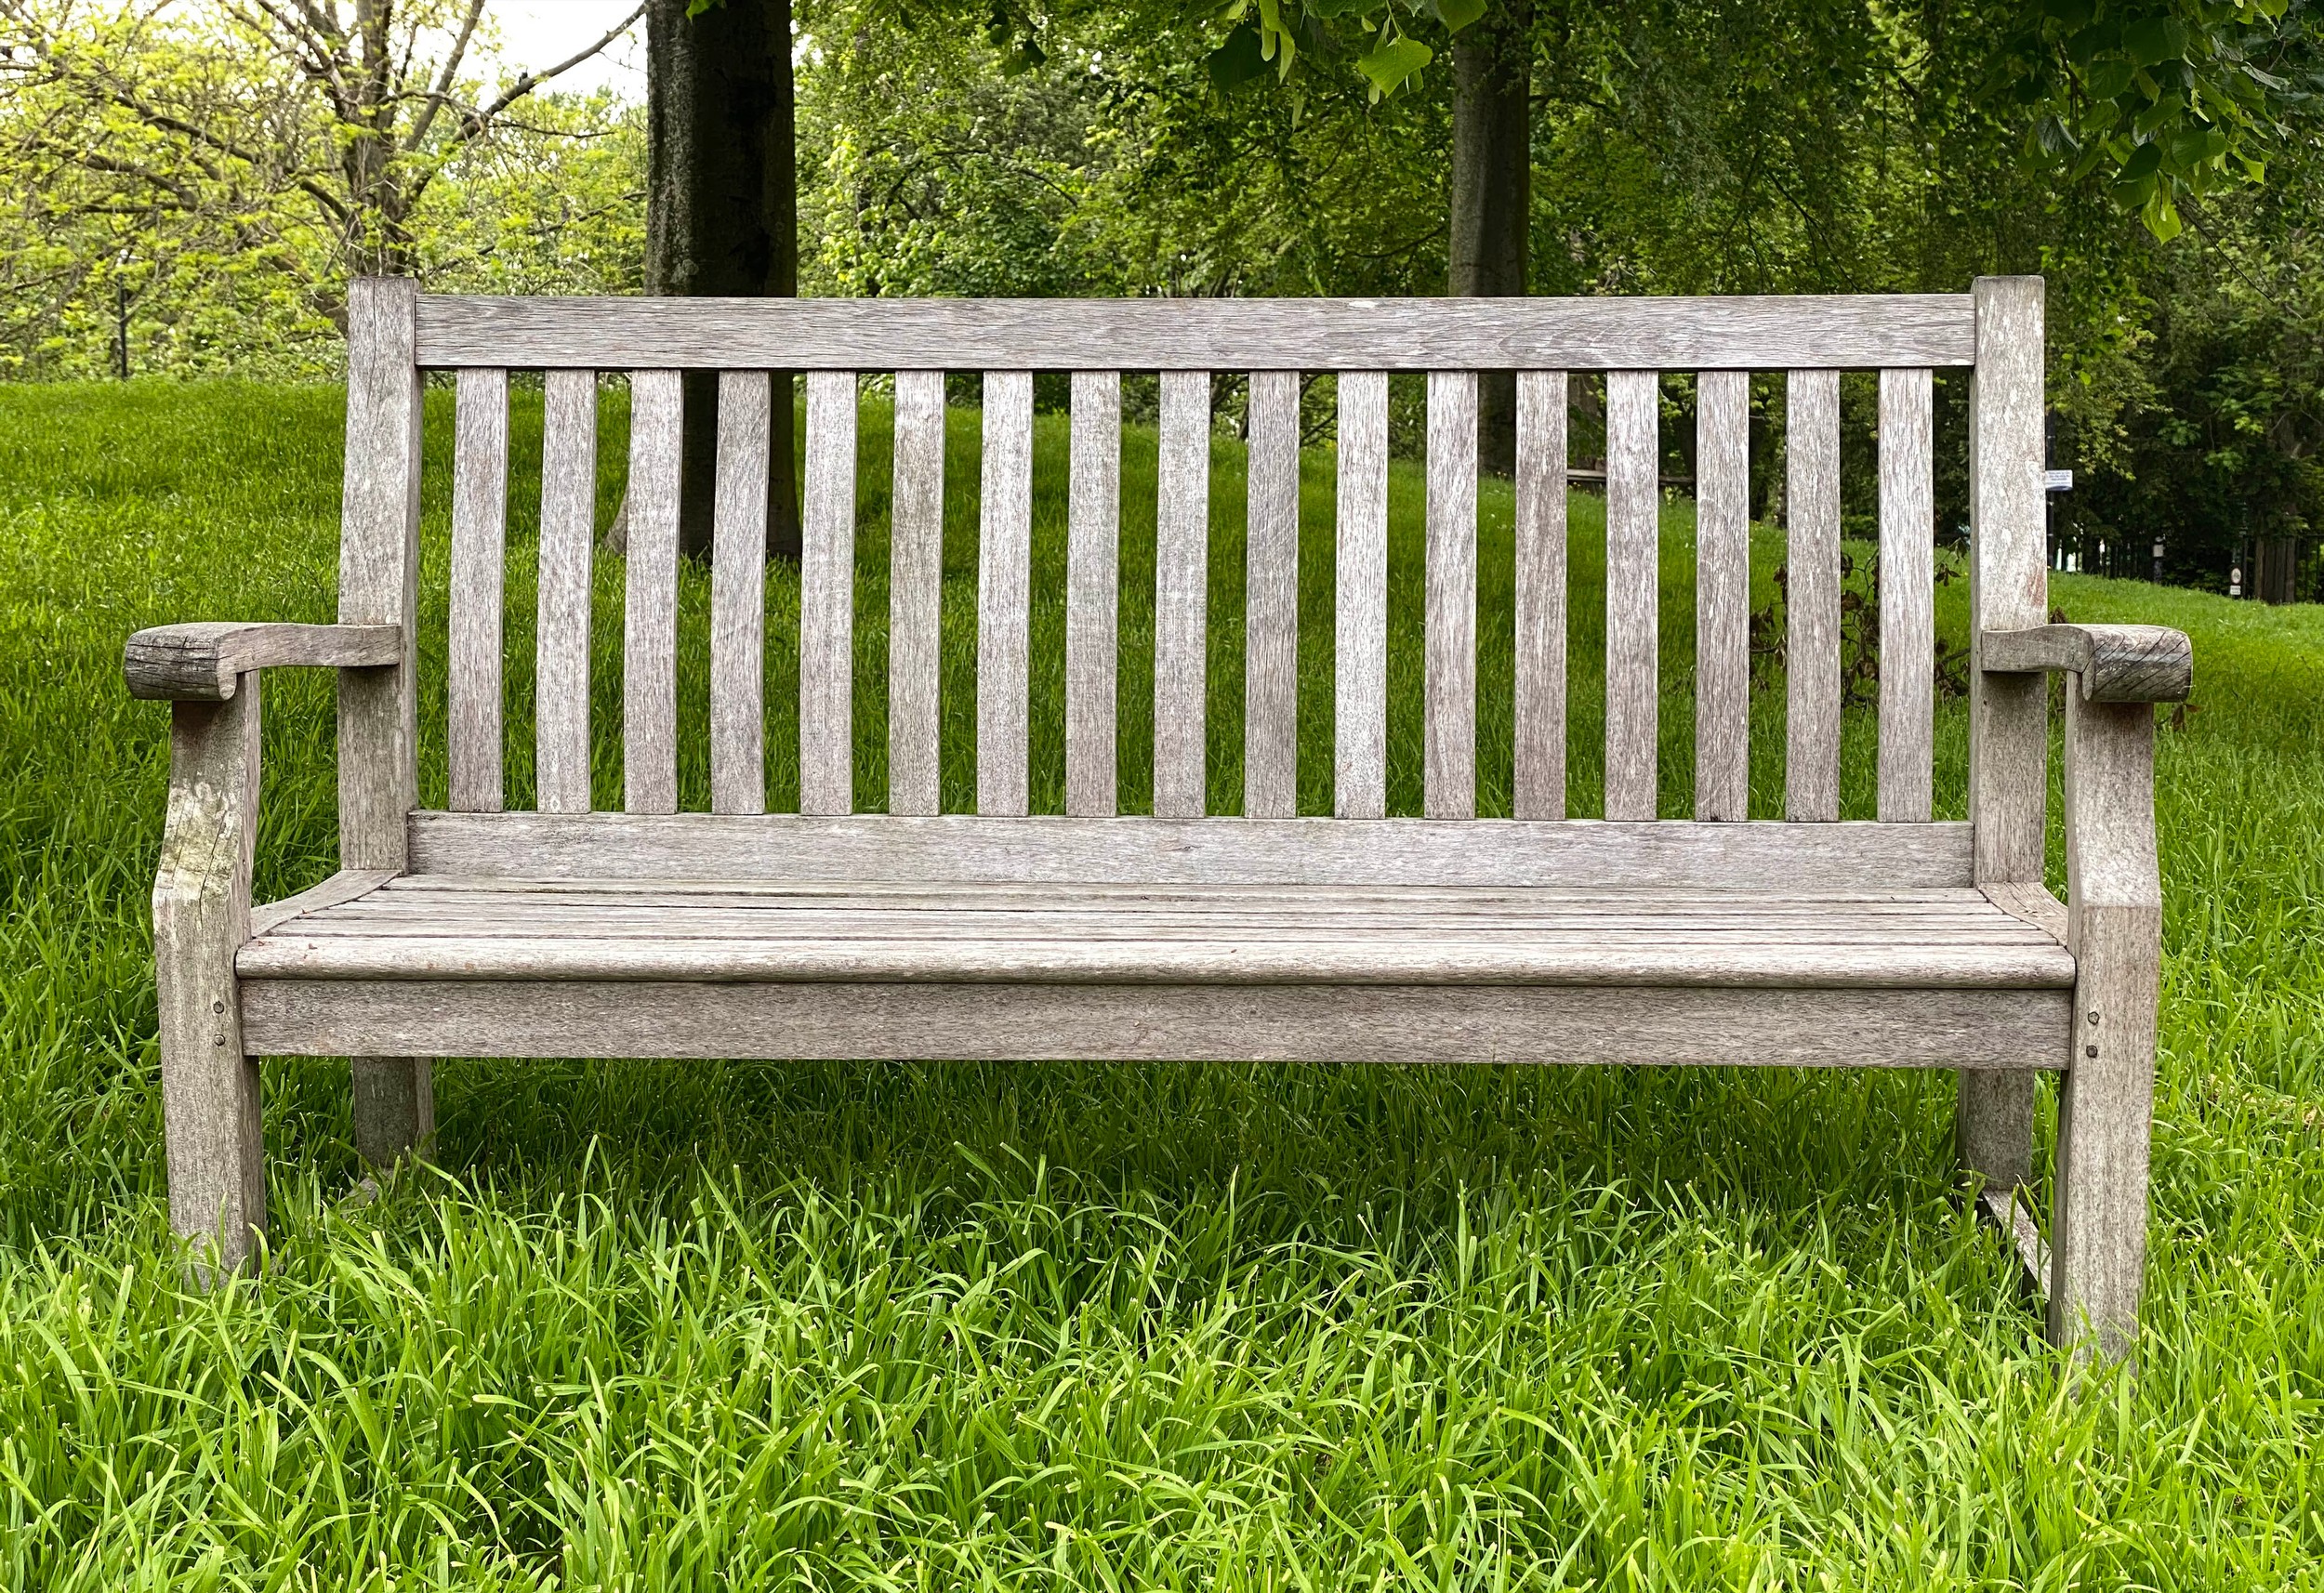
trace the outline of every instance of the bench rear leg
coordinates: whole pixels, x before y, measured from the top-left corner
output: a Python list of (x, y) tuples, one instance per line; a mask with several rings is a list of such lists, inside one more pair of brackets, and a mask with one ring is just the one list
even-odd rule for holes
[(1956, 1147), (1959, 1168), (1975, 1183), (2000, 1195), (2031, 1184), (2035, 1075), (2028, 1072), (1961, 1070), (1957, 1073)]
[(353, 1131), (358, 1152), (369, 1165), (383, 1169), (408, 1156), (425, 1156), (435, 1131), (431, 1060), (424, 1058), (358, 1058), (351, 1060)]
[(238, 694), (223, 702), (178, 702), (174, 706), (168, 823), (153, 896), (158, 1014), (171, 1223), (177, 1234), (194, 1242), (193, 1280), (204, 1287), (247, 1264), (266, 1226), (258, 1069), (244, 1049), (233, 962), (248, 927), (249, 858), (255, 828), (258, 715), (257, 676), (243, 676)]

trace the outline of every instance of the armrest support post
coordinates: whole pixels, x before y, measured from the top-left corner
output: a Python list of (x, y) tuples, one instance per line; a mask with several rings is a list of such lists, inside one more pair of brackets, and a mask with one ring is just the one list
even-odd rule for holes
[(221, 701), (185, 697), (173, 704), (167, 816), (153, 898), (160, 1046), (173, 1230), (199, 1246), (192, 1264), (201, 1283), (245, 1266), (266, 1222), (257, 1065), (244, 1053), (233, 961), (248, 928), (259, 776), (259, 676), (254, 670), (242, 676)]

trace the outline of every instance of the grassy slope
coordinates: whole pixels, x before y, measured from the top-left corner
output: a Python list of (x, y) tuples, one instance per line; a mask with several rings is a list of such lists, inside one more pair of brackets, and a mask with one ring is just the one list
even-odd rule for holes
[[(265, 1282), (206, 1301), (180, 1294), (167, 1260), (145, 906), (161, 812), (165, 713), (119, 691), (122, 634), (164, 618), (329, 616), (338, 470), (335, 393), (225, 387), (0, 388), (0, 863), (8, 895), (0, 992), (0, 1586), (688, 1585), (1010, 1586), (2238, 1586), (2324, 1585), (2318, 1396), (2324, 1393), (2324, 616), (2065, 576), (2055, 597), (2075, 617), (2165, 620), (2197, 637), (2199, 705), (2161, 740), (2169, 951), (2147, 1334), (2142, 1376), (2068, 1407), (1994, 1248), (1944, 1200), (1951, 1088), (1944, 1077), (1489, 1069), (452, 1063), (439, 1069), (442, 1164), (354, 1211), (342, 1065), (271, 1064), (267, 1120), (275, 1249)], [(330, 712), (324, 681), (270, 681), (261, 894), (296, 889), (331, 866)], [(1036, 805), (1059, 802), (1060, 507), (1049, 468), (1037, 535)], [(1484, 805), (1506, 810), (1508, 503), (1486, 491)], [(861, 790), (880, 790), (884, 462), (866, 446)], [(1595, 804), (1593, 504), (1577, 498), (1576, 810)], [(972, 592), (948, 590), (947, 795), (970, 793)], [(1124, 627), (1150, 626), (1152, 436), (1129, 439)], [(1666, 813), (1684, 810), (1687, 593), (1667, 593)], [(1418, 807), (1417, 636), (1395, 644), (1393, 806)], [(1236, 634), (1223, 623), (1214, 674), (1214, 807), (1237, 799)], [(1213, 611), (1239, 614), (1240, 457), (1220, 449)], [(1315, 645), (1303, 685), (1302, 800), (1328, 805), (1328, 668)], [(972, 569), (974, 419), (955, 435), (951, 568)], [(1418, 588), (1418, 479), (1400, 473), (1394, 571), (1404, 612)], [(1780, 801), (1779, 702), (1763, 704), (1754, 800)], [(1328, 550), (1312, 546), (1303, 580), (1310, 637), (1328, 637)], [(683, 691), (700, 714), (702, 589), (689, 584)], [(1940, 807), (1960, 810), (1960, 713), (1941, 720)], [(442, 473), (429, 495), (429, 596), (441, 630)], [(1868, 726), (1851, 722), (1848, 803), (1868, 804)], [(795, 645), (795, 593), (775, 583), (769, 657)], [(1124, 731), (1136, 747), (1148, 675), (1125, 665)], [(1310, 525), (1328, 524), (1328, 458), (1310, 460)], [(511, 587), (511, 651), (529, 646), (522, 554)], [(599, 658), (617, 658), (617, 581), (607, 582)], [(795, 751), (772, 736), (776, 802), (795, 789)], [(620, 474), (617, 412), (603, 451), (609, 490)], [(1126, 804), (1147, 788), (1134, 751), (1123, 763)]]

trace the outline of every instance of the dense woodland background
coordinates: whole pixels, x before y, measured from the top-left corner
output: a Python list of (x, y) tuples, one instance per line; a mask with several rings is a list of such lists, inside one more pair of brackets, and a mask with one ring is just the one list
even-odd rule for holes
[[(661, 82), (683, 27), (790, 26), (795, 101), (797, 291), (820, 295), (1317, 295), (1480, 291), (1447, 278), (1459, 65), (1454, 31), (1524, 23), (1524, 288), (1538, 295), (1960, 290), (1980, 271), (2043, 271), (2050, 283), (2055, 464), (2078, 472), (2055, 510), (2060, 549), (2083, 568), (2145, 575), (2159, 541), (2168, 579), (2224, 591), (2233, 569), (2270, 598), (2317, 596), (2324, 293), (2309, 272), (2324, 165), (2307, 108), (2317, 55), (2303, 5), (1801, 1), (1765, 6), (1382, 0), (1371, 54), (1353, 59), (1329, 28), (1375, 26), (1350, 7), (1066, 3), (1050, 10), (841, 0), (735, 0), (689, 20), (683, 0), (654, 0)], [(475, 76), (492, 11), (483, 0), (0, 0), (0, 374), (27, 380), (221, 374), (324, 379), (337, 371), (344, 283), (355, 270), (409, 270), (438, 291), (657, 292), (647, 243), (655, 159), (648, 105)], [(2210, 75), (2265, 87), (2264, 138), (2222, 133)], [(1768, 386), (1761, 511), (1779, 514), (1780, 385)], [(1671, 473), (1687, 473), (1687, 393), (1670, 383)], [(2129, 107), (2106, 138), (2086, 134), (2101, 89)], [(1852, 432), (1869, 440), (1869, 390), (1850, 400)], [(2045, 101), (2044, 49), (2068, 79)]]

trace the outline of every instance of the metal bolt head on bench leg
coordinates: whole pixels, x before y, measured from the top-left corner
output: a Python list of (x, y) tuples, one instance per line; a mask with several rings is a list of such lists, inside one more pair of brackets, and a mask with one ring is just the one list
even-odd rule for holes
[(358, 1058), (351, 1060), (353, 1126), (356, 1148), (368, 1165), (384, 1169), (407, 1155), (425, 1156), (434, 1133), (431, 1060), (424, 1058)]

